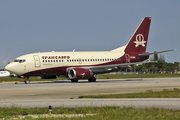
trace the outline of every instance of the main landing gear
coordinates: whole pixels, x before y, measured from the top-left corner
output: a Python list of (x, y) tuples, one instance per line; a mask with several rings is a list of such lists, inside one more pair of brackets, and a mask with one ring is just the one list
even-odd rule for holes
[(90, 82), (96, 82), (96, 78), (94, 77), (92, 77), (87, 80)]

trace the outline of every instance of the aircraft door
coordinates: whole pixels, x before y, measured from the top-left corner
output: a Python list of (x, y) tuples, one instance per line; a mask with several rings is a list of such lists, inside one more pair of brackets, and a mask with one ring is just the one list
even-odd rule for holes
[(38, 55), (34, 55), (33, 57), (34, 57), (35, 66), (36, 68), (40, 67), (40, 60)]
[(126, 59), (126, 63), (130, 63), (130, 55), (129, 54), (125, 54)]

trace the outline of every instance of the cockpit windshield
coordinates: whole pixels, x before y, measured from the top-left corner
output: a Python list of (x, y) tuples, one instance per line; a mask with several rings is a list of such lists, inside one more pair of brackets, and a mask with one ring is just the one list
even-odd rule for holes
[(24, 59), (17, 59), (13, 61), (16, 62), (23, 63), (27, 61)]

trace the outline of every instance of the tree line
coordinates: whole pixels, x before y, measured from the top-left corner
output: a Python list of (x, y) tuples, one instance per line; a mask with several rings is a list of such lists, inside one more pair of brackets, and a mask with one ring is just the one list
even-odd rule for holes
[(180, 67), (179, 62), (170, 63), (166, 62), (165, 61), (164, 55), (157, 56), (159, 55), (155, 54), (154, 55), (151, 59), (150, 57), (150, 61), (154, 61), (156, 62), (141, 64), (143, 65), (138, 65), (132, 66), (132, 67), (127, 69), (128, 72), (144, 72), (149, 73), (147, 72), (152, 73), (175, 73), (180, 70)]

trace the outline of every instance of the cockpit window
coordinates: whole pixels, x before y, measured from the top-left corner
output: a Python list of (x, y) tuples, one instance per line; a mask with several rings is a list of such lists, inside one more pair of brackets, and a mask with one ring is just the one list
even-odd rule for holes
[(19, 60), (19, 63), (22, 63), (22, 60)]
[(18, 62), (20, 60), (14, 60), (14, 62)]
[(16, 59), (16, 60), (13, 61), (16, 62), (23, 63), (27, 61), (24, 59), (19, 59), (21, 60)]

